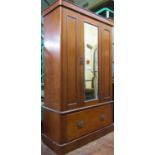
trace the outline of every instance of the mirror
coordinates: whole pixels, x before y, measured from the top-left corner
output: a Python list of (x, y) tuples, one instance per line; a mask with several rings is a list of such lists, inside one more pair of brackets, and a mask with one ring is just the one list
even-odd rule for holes
[(84, 23), (84, 48), (85, 66), (84, 68), (85, 76), (84, 80), (85, 84), (85, 100), (93, 100), (98, 99), (98, 27), (92, 25), (87, 23)]

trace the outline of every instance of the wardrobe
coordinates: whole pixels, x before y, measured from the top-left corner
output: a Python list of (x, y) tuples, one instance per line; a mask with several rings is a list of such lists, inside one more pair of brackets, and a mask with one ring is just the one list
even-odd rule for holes
[(64, 154), (88, 143), (112, 131), (113, 129), (113, 109), (112, 86), (112, 32), (113, 22), (105, 19), (93, 13), (83, 9), (73, 4), (63, 0), (58, 0), (45, 10), (42, 13), (44, 20), (44, 48), (45, 52), (44, 59), (45, 59), (44, 78), (44, 110), (42, 140), (58, 154)]

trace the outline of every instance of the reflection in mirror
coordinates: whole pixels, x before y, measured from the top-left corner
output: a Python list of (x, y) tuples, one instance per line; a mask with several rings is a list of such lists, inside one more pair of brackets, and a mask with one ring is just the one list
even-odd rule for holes
[(98, 99), (98, 28), (95, 26), (85, 23), (84, 26), (84, 43), (85, 53), (84, 51), (85, 59), (85, 69), (84, 67), (85, 73), (85, 100), (91, 100)]

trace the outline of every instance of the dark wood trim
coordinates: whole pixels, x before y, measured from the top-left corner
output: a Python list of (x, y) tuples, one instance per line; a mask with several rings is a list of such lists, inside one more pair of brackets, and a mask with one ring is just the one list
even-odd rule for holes
[(70, 3), (66, 1), (60, 0), (57, 1), (51, 5), (41, 13), (43, 14), (41, 15), (45, 16), (49, 13), (51, 12), (58, 7), (61, 6), (68, 8), (75, 11), (79, 13), (87, 16), (94, 19), (107, 24), (112, 26), (115, 24), (111, 21), (107, 20), (100, 16), (95, 14), (95, 13), (90, 12), (90, 11), (83, 8), (81, 8), (78, 6), (74, 4)]
[(46, 135), (42, 134), (42, 138), (43, 142), (47, 145), (54, 151), (59, 155), (64, 155), (64, 154), (69, 152), (82, 146), (102, 136), (103, 136), (108, 133), (114, 130), (114, 126), (112, 123), (111, 125), (95, 131), (74, 140), (64, 144), (58, 144), (57, 142), (53, 141), (48, 137)]
[(113, 103), (113, 101), (108, 101), (110, 102), (100, 103), (96, 105), (93, 105), (85, 107), (78, 108), (70, 110), (65, 111), (61, 111), (55, 110), (45, 106), (43, 106), (44, 109), (58, 114), (63, 114), (61, 115), (66, 114), (68, 114), (74, 112), (78, 112), (79, 111), (88, 109), (101, 106), (104, 105)]

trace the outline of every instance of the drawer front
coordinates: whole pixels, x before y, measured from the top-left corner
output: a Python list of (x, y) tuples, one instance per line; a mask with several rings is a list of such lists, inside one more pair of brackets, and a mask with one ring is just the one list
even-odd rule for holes
[(67, 141), (73, 140), (74, 139), (91, 132), (101, 128), (105, 126), (111, 125), (113, 116), (112, 111), (112, 104), (107, 104), (99, 107), (98, 107), (87, 110), (83, 110), (83, 111), (73, 113), (66, 116), (66, 129), (67, 127), (66, 133), (66, 137)]

